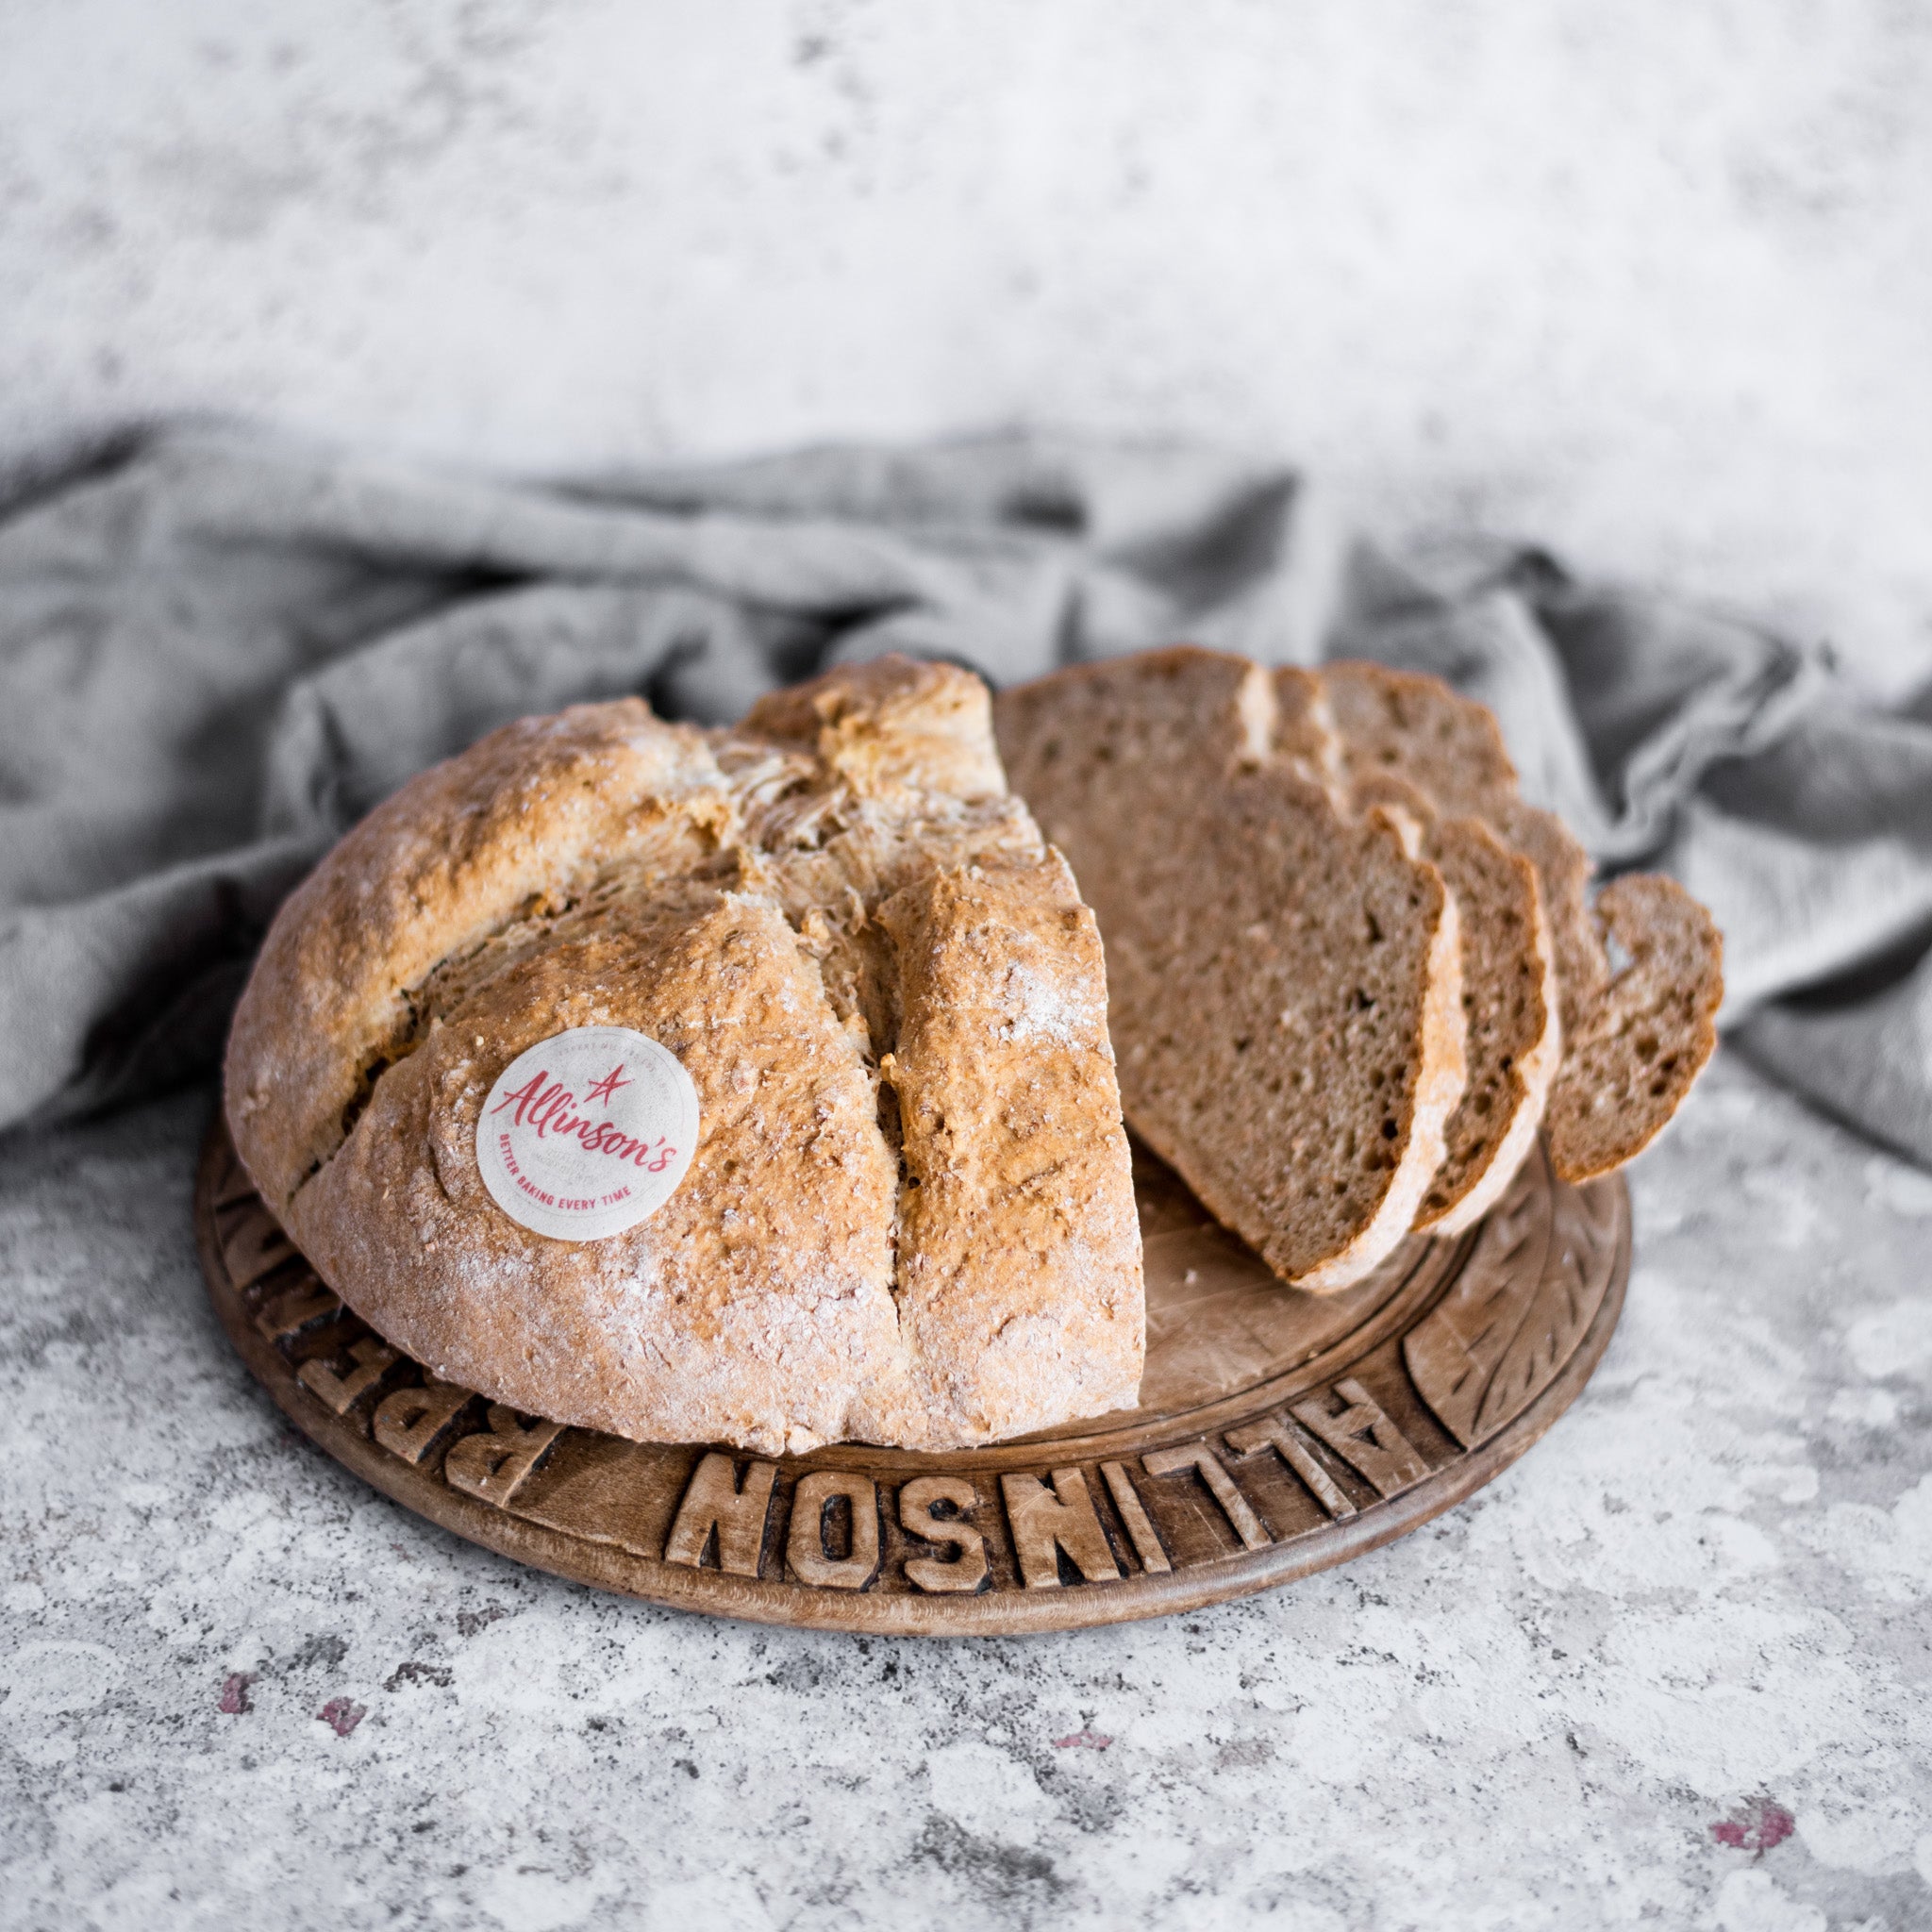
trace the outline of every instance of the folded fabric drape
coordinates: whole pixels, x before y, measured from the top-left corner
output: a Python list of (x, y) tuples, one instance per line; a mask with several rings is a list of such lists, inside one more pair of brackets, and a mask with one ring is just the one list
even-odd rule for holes
[(80, 1113), (131, 1099), (211, 1066), (249, 958), (274, 906), (337, 835), (409, 774), (516, 715), (636, 691), (667, 715), (724, 724), (771, 687), (891, 650), (957, 660), (1005, 685), (1063, 664), (1186, 639), (1283, 663), (1355, 655), (1440, 675), (1495, 708), (1531, 799), (1561, 813), (1607, 871), (1641, 864), (1672, 871), (1710, 906), (1726, 936), (1727, 1035), (1763, 1066), (1854, 1125), (1932, 1165), (1932, 713), (1863, 705), (1824, 659), (1741, 619), (1575, 575), (1545, 552), (1490, 541), (1395, 544), (1347, 527), (1292, 466), (1195, 446), (1003, 434), (914, 449), (828, 447), (737, 464), (648, 469), (563, 485), (493, 481), (221, 428), (169, 430), (0, 519), (0, 1124)]

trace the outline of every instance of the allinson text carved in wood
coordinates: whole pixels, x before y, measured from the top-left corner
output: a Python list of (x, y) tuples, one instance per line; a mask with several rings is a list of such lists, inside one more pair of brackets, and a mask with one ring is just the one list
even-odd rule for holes
[[(688, 1607), (817, 1626), (932, 1633), (1057, 1628), (1184, 1608), (1296, 1576), (1410, 1529), (1507, 1465), (1579, 1391), (1613, 1326), (1628, 1265), (1628, 1213), (1620, 1181), (1563, 1188), (1536, 1156), (1488, 1222), (1460, 1242), (1413, 1243), (1342, 1309), (1286, 1291), (1202, 1220), (1206, 1248), (1182, 1232), (1189, 1199), (1172, 1179), (1158, 1180), (1161, 1238), (1149, 1243), (1147, 1407), (1037, 1441), (933, 1457), (843, 1446), (771, 1461), (718, 1448), (627, 1443), (524, 1414), (435, 1377), (365, 1325), (308, 1268), (256, 1198), (218, 1129), (206, 1153), (196, 1215), (210, 1291), (232, 1341), (287, 1412), (344, 1462), (420, 1512), (494, 1547), (580, 1579)], [(1205, 1252), (1215, 1261), (1206, 1284), (1179, 1277)]]

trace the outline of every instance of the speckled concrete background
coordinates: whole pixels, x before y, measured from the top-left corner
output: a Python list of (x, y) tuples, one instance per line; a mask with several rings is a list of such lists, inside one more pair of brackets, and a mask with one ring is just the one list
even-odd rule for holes
[(1729, 597), (1832, 636), (1882, 678), (1932, 670), (1932, 553), (1924, 541), (1932, 422), (1932, 11), (1895, 0), (1566, 0), (1527, 8), (1498, 0), (710, 0), (697, 8), (619, 0), (0, 0), (0, 467), (46, 461), (74, 440), (159, 410), (217, 409), (521, 469), (1023, 420), (1254, 439), (1399, 513), (1525, 528), (1602, 566)]
[[(1302, 1932), (1649, 1924), (1748, 1932), (1932, 1926), (1932, 1177), (1893, 1163), (1722, 1060), (1677, 1128), (1635, 1172), (1639, 1258), (1624, 1324), (1589, 1394), (1534, 1455), (1470, 1506), (1347, 1570), (1185, 1622), (1026, 1642), (926, 1647), (713, 1625), (587, 1594), (458, 1544), (363, 1489), (286, 1429), (228, 1353), (202, 1299), (186, 1209), (203, 1097), (0, 1150), (0, 1925), (27, 1927), (779, 1928), (1293, 1925)], [(0, 473), (29, 476), (88, 440), (155, 413), (208, 408), (524, 470), (1017, 420), (1191, 430), (1302, 453), (1329, 486), (1388, 518), (1487, 522), (1831, 636), (1873, 682), (1896, 690), (1932, 671), (1932, 19), (1895, 4), (1239, 6), (988, 0), (971, 7), (328, 0), (0, 0)]]
[(6, 1470), (1, 1923), (42, 1929), (221, 1927), (773, 1928), (1294, 1925), (1298, 1932), (1655, 1924), (1753, 1932), (1903, 1932), (1932, 1923), (1932, 1302), (1924, 1290), (1932, 1181), (1814, 1119), (1744, 1070), (1722, 1060), (1669, 1139), (1634, 1171), (1639, 1255), (1624, 1321), (1591, 1388), (1538, 1449), (1480, 1496), (1402, 1543), (1323, 1576), (1195, 1618), (1050, 1639), (936, 1645), (799, 1634), (703, 1621), (584, 1591), (468, 1547), (367, 1490), (288, 1428), (227, 1348), (202, 1293), (187, 1212), (200, 1096), (8, 1150), (0, 1174), (0, 1467)]

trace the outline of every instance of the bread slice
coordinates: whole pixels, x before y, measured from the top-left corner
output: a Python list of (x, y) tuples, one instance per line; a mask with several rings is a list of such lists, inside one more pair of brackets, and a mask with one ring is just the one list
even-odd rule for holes
[(1612, 974), (1566, 1051), (1565, 1074), (1553, 1093), (1547, 1127), (1566, 1178), (1606, 1173), (1626, 1160), (1659, 1131), (1716, 1047), (1715, 1014), (1722, 999), (1722, 941), (1707, 909), (1667, 876), (1631, 874), (1611, 881), (1599, 894), (1594, 910), (1604, 931), (1627, 955), (1627, 963)]
[(1340, 1290), (1370, 1272), (1407, 1234), (1444, 1155), (1444, 1129), (1465, 1085), (1457, 906), (1438, 868), (1409, 849), (1415, 829), (1378, 807), (1356, 816), (1340, 808), (1319, 773), (1330, 748), (1312, 686), (1275, 683), (1260, 666), (1229, 655), (1180, 647), (1077, 668), (1003, 693), (994, 711), (1001, 750), (1013, 782), (1073, 866), (1107, 943), (1110, 1021), (1127, 1120), (1224, 1223), (1244, 1237), (1282, 1276), (1316, 1292)]
[[(363, 1319), (441, 1375), (528, 1412), (643, 1440), (724, 1441), (770, 1454), (847, 1438), (931, 1449), (986, 1441), (1133, 1404), (1144, 1352), (1139, 1235), (1094, 921), (999, 769), (985, 687), (956, 668), (883, 659), (763, 703), (735, 733), (668, 725), (630, 699), (512, 724), (403, 788), (339, 844), (278, 915), (238, 1012), (226, 1064), (226, 1110), (238, 1151), (263, 1197), (325, 1279)], [(677, 1055), (700, 1098), (699, 1140), (685, 1179), (657, 1212), (618, 1236), (575, 1243), (536, 1235), (489, 1199), (475, 1157), (478, 1116), (499, 1073), (526, 1049), (569, 1027), (635, 1028)]]
[(1422, 826), (1421, 850), (1442, 873), (1458, 907), (1468, 1075), (1463, 1096), (1445, 1129), (1446, 1156), (1424, 1196), (1416, 1228), (1453, 1236), (1474, 1224), (1499, 1199), (1536, 1141), (1560, 1056), (1560, 1026), (1553, 949), (1534, 867), (1474, 817), (1440, 818), (1425, 794), (1404, 779), (1376, 774), (1362, 780), (1347, 793), (1357, 810), (1374, 804), (1405, 811)]
[[(1358, 786), (1396, 774), (1425, 793), (1440, 814), (1477, 818), (1535, 867), (1555, 959), (1563, 1046), (1544, 1117), (1553, 1165), (1564, 1179), (1580, 1182), (1613, 1170), (1643, 1149), (1670, 1119), (1715, 1047), (1715, 1015), (1722, 999), (1721, 940), (1707, 912), (1672, 879), (1641, 874), (1613, 882), (1591, 908), (1588, 891), (1591, 861), (1557, 819), (1523, 802), (1514, 769), (1491, 712), (1435, 678), (1360, 662), (1324, 666), (1321, 678), (1348, 783)], [(1607, 942), (1613, 937), (1631, 963), (1613, 972)]]
[(1355, 812), (1378, 804), (1416, 828), (1423, 854), (1441, 869), (1457, 905), (1468, 1079), (1462, 1098), (1445, 1129), (1445, 1157), (1416, 1217), (1417, 1229), (1454, 1235), (1474, 1224), (1501, 1195), (1535, 1141), (1560, 1053), (1560, 1029), (1552, 945), (1534, 868), (1473, 817), (1443, 818), (1424, 792), (1393, 772), (1378, 771), (1351, 779), (1325, 688), (1319, 675), (1292, 667), (1275, 671), (1276, 751), (1320, 780), (1344, 808)]
[(1533, 866), (1473, 817), (1436, 820), (1423, 848), (1442, 871), (1461, 911), (1463, 941), (1463, 991), (1470, 1074), (1465, 1095), (1446, 1130), (1447, 1153), (1418, 1216), (1416, 1226), (1451, 1236), (1473, 1226), (1501, 1197), (1535, 1143), (1560, 1059), (1561, 1033), (1553, 946)]

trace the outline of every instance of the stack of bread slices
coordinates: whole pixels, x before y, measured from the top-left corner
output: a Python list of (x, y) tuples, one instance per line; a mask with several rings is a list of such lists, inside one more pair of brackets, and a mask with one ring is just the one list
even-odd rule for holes
[(1557, 1174), (1582, 1182), (1625, 1163), (1658, 1133), (1712, 1052), (1722, 987), (1720, 940), (1707, 911), (1667, 877), (1624, 876), (1589, 899), (1590, 859), (1557, 820), (1525, 803), (1492, 714), (1437, 680), (1358, 663), (1272, 671), (1241, 658), (1185, 646), (1075, 668), (1001, 694), (994, 722), (1009, 781), (1071, 864), (1106, 942), (1109, 1021), (1126, 1121), (1280, 1275), (1309, 1291), (1334, 1291), (1361, 1279), (1412, 1230), (1459, 1233), (1494, 1205), (1542, 1132)]

